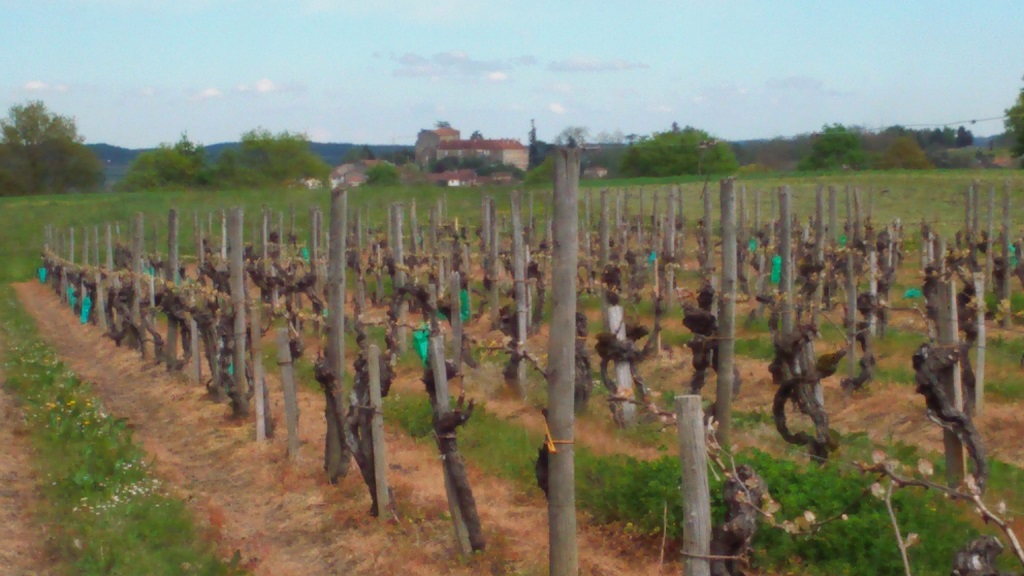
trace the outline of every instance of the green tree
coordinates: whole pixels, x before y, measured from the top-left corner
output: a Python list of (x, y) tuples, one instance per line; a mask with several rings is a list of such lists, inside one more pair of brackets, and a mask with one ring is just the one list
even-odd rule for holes
[(867, 157), (864, 151), (862, 138), (860, 134), (840, 124), (824, 125), (822, 132), (814, 137), (810, 154), (802, 159), (798, 165), (798, 170), (834, 170), (842, 168), (851, 168), (856, 169), (864, 167)]
[(311, 151), (307, 137), (303, 134), (284, 131), (275, 135), (262, 127), (242, 134), (241, 145), (236, 160), (241, 169), (241, 173), (253, 181), (242, 182), (246, 184), (279, 184), (305, 178), (314, 178), (326, 181), (331, 169), (323, 159)]
[(208, 165), (204, 147), (191, 142), (186, 134), (182, 134), (178, 142), (173, 145), (161, 144), (157, 149), (141, 153), (132, 163), (125, 177), (118, 185), (119, 190), (144, 190), (170, 187), (191, 188), (203, 187), (212, 183), (214, 175)]
[(912, 136), (906, 135), (895, 139), (882, 155), (878, 162), (878, 167), (884, 169), (930, 169), (935, 167), (928, 159), (916, 140)]
[(680, 130), (657, 133), (630, 146), (622, 157), (620, 168), (623, 176), (645, 176), (662, 177), (695, 174), (725, 174), (735, 171), (739, 166), (732, 149), (725, 143), (712, 138), (707, 132), (689, 126)]
[(73, 118), (50, 113), (42, 101), (32, 101), (25, 104), (11, 106), (7, 118), (0, 120), (0, 196), (57, 193), (94, 188), (103, 182), (102, 163), (83, 143), (84, 138), (78, 134), (76, 124)]
[(1012, 136), (1013, 140), (1012, 150), (1015, 156), (1024, 156), (1024, 88), (1022, 88), (1018, 95), (1014, 104), (1005, 111), (1006, 117), (1004, 122), (1008, 134)]
[(549, 155), (536, 167), (528, 171), (524, 178), (524, 184), (531, 185), (551, 185), (554, 177), (554, 157)]
[(373, 166), (367, 170), (367, 185), (384, 186), (395, 185), (399, 183), (399, 173), (397, 167), (389, 163), (382, 162)]

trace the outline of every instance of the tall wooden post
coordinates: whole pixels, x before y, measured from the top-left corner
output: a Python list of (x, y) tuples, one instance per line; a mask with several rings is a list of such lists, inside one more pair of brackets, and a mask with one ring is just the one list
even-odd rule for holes
[[(393, 256), (397, 269), (394, 280), (396, 290), (406, 287), (406, 274), (402, 268), (404, 268), (403, 227), (402, 208), (400, 204), (395, 204), (392, 209), (393, 223), (392, 237), (393, 241)], [(407, 322), (408, 312), (408, 302), (403, 299), (399, 312), (399, 324), (397, 334), (399, 352), (405, 352), (408, 348)], [(438, 250), (436, 245), (432, 245), (434, 251)]]
[(831, 243), (834, 247), (838, 245), (839, 233), (837, 213), (837, 191), (835, 187), (829, 185), (828, 192), (828, 236)]
[[(450, 401), (445, 361), (443, 351), (443, 338), (439, 333), (430, 338), (431, 367), (434, 378), (436, 401), (434, 413), (435, 422), (447, 415), (450, 411)], [(456, 538), (456, 543), (460, 553), (464, 558), (473, 553), (469, 538), (469, 532), (465, 522), (455, 486), (447, 465), (443, 465), (444, 479), (450, 515), (453, 521)]]
[[(846, 252), (845, 264), (846, 268), (846, 294), (847, 300), (846, 304), (847, 336), (847, 350), (848, 376), (852, 379), (856, 377), (858, 364), (856, 357), (856, 314), (857, 284), (854, 261), (855, 255), (849, 238), (845, 248)], [(852, 229), (852, 201), (849, 188), (846, 188), (846, 213), (847, 227)]]
[(718, 438), (722, 446), (730, 446), (731, 412), (731, 403), (734, 380), (735, 318), (735, 307), (737, 292), (737, 248), (734, 179), (721, 180), (720, 187), (720, 198), (722, 239), (722, 272), (718, 337), (719, 342), (715, 417), (718, 423)]
[[(823, 188), (819, 185), (816, 189), (815, 198), (815, 212), (814, 263), (824, 266), (824, 249), (825, 245), (824, 198)], [(823, 301), (824, 289), (824, 280), (825, 270), (823, 269), (818, 275), (818, 282), (811, 305), (811, 321), (816, 327), (818, 324)]]
[(100, 328), (106, 333), (109, 327), (105, 302), (106, 296), (99, 250), (100, 238), (98, 226), (94, 226), (93, 235), (94, 260), (95, 268), (94, 280), (96, 285), (96, 317)]
[(696, 395), (675, 396), (675, 410), (677, 422), (681, 469), (681, 487), (683, 503), (683, 536), (682, 553), (683, 573), (687, 576), (711, 576), (709, 558), (710, 553), (711, 523), (709, 485), (707, 474), (707, 450), (700, 396)]
[(489, 275), (492, 279), (489, 296), (489, 306), (491, 323), (492, 327), (497, 327), (500, 302), (498, 284), (499, 264), (498, 260), (500, 243), (499, 239), (497, 218), (496, 211), (496, 202), (494, 198), (490, 198), (488, 210), (489, 214), (488, 225), (489, 227), (488, 232), (490, 236), (489, 245), (489, 256), (488, 261)]
[[(513, 190), (511, 196), (513, 233), (512, 237), (513, 249), (513, 274), (516, 316), (516, 353), (521, 355), (524, 349), (526, 340), (528, 312), (526, 289), (526, 259), (521, 212), (522, 193), (518, 190)], [(525, 398), (526, 392), (526, 362), (520, 360), (517, 364), (516, 385), (520, 394)]]
[(702, 277), (706, 280), (710, 280), (712, 274), (713, 266), (712, 258), (714, 253), (712, 232), (713, 228), (711, 217), (712, 217), (712, 204), (709, 190), (705, 183), (702, 194), (703, 206), (703, 223), (704, 221), (703, 233), (704, 251), (705, 251), (702, 270)]
[(576, 541), (575, 483), (574, 464), (574, 411), (576, 316), (576, 282), (578, 255), (578, 180), (580, 171), (581, 149), (573, 147), (556, 149), (555, 158), (553, 251), (552, 256), (552, 318), (549, 342), (548, 423), (555, 451), (548, 456), (549, 472), (548, 509), (549, 513), (549, 573), (553, 576), (574, 576), (578, 574), (578, 552)]
[[(945, 349), (959, 350), (959, 341), (955, 280), (951, 278), (948, 282), (942, 283), (939, 291), (940, 299), (937, 318), (938, 344)], [(962, 444), (955, 432), (943, 429), (947, 481), (949, 486), (954, 487), (959, 486), (964, 477), (965, 469), (964, 452)], [(943, 376), (943, 386), (947, 396), (957, 410), (962, 411), (964, 407), (959, 362), (956, 362), (949, 374)]]
[[(336, 377), (333, 384), (335, 388), (328, 391), (337, 403), (336, 409), (342, 414), (347, 413), (347, 397), (343, 389), (345, 369), (344, 334), (345, 320), (345, 261), (347, 194), (343, 188), (336, 188), (331, 192), (330, 215), (330, 238), (328, 250), (328, 331), (326, 360), (331, 371)], [(337, 429), (338, 423), (328, 404), (325, 408), (327, 424), (326, 454), (325, 463), (328, 478), (334, 480), (347, 474), (350, 461), (348, 450), (342, 439), (344, 431)]]
[(461, 371), (462, 357), (462, 350), (463, 332), (461, 302), (461, 280), (459, 272), (454, 272), (449, 275), (449, 293), (451, 304), (451, 316), (450, 320), (452, 329), (452, 341), (451, 345), (453, 362), (457, 370)]
[(261, 339), (262, 319), (261, 321), (262, 303), (259, 298), (252, 298), (250, 324), (253, 382), (253, 394), (255, 399), (256, 417), (256, 441), (265, 441), (268, 436), (268, 412), (267, 399), (262, 358), (262, 344)]
[(416, 203), (415, 199), (411, 199), (409, 209), (409, 219), (411, 254), (413, 255), (417, 255), (421, 248), (418, 242), (419, 238), (417, 216)]
[(227, 212), (222, 209), (221, 212), (221, 258), (226, 261), (228, 257), (228, 240), (227, 217)]
[(144, 233), (144, 218), (142, 212), (137, 212), (135, 218), (135, 223), (133, 233), (132, 256), (132, 276), (133, 290), (131, 304), (131, 322), (136, 328), (138, 335), (138, 344), (143, 360), (148, 360), (147, 345), (147, 335), (142, 318), (141, 309), (142, 283), (141, 285)]
[(287, 431), (287, 448), (289, 459), (298, 460), (299, 448), (298, 426), (299, 414), (293, 368), (293, 362), (288, 334), (288, 328), (282, 327), (277, 330), (277, 345), (278, 351), (277, 360), (281, 370), (281, 377), (283, 392)]
[[(177, 210), (172, 208), (169, 212), (168, 219), (168, 256), (164, 280), (175, 287), (179, 282), (179, 257), (178, 236), (179, 230)], [(178, 337), (179, 327), (176, 321), (169, 317), (167, 321), (166, 338), (164, 351), (165, 355), (164, 360), (168, 371), (177, 371)]]
[(779, 290), (781, 297), (781, 333), (787, 335), (791, 333), (794, 327), (794, 316), (792, 296), (793, 292), (793, 277), (792, 238), (791, 227), (792, 223), (791, 208), (791, 190), (789, 186), (785, 186), (779, 191), (780, 221), (781, 227), (778, 247), (781, 260), (781, 270)]
[(975, 317), (977, 334), (976, 345), (976, 363), (975, 372), (976, 380), (974, 392), (974, 412), (976, 416), (982, 414), (984, 406), (984, 396), (986, 353), (986, 334), (985, 313), (986, 309), (984, 296), (985, 292), (985, 273), (976, 273), (974, 276), (975, 302), (973, 303), (977, 308)]
[[(378, 510), (382, 512), (391, 508), (390, 495), (387, 480), (387, 464), (386, 447), (384, 434), (383, 407), (381, 395), (380, 370), (380, 348), (375, 344), (370, 344), (367, 349), (367, 363), (369, 382), (370, 401), (373, 412), (371, 430), (374, 459), (375, 490), (377, 498)], [(379, 518), (384, 518), (385, 514), (378, 514)]]
[(986, 286), (992, 286), (993, 253), (994, 231), (995, 195), (995, 186), (990, 186), (988, 191), (987, 214), (987, 232), (985, 256), (984, 269), (984, 281)]
[[(1010, 200), (1011, 184), (1008, 179), (1004, 185), (1002, 214), (1003, 218), (1002, 230), (1003, 244), (1002, 250), (1006, 272), (1003, 276), (1001, 291), (1007, 303), (1007, 314), (1004, 315), (1001, 322), (1003, 329), (1008, 328), (1012, 325), (1011, 286), (1010, 280), (1013, 275), (1010, 272), (1012, 264), (1011, 245), (1012, 241), (1010, 223), (1011, 222), (1010, 211), (1011, 205)], [(1024, 254), (1017, 256), (1024, 259)]]
[(249, 389), (246, 374), (246, 325), (244, 253), (243, 226), (244, 222), (242, 208), (232, 207), (228, 225), (229, 246), (229, 267), (232, 308), (234, 313), (233, 336), (234, 341), (233, 360), (233, 372), (234, 380), (231, 392), (231, 403), (235, 417), (244, 417), (249, 415)]
[[(675, 263), (675, 257), (676, 231), (675, 227), (676, 215), (676, 204), (674, 194), (670, 192), (667, 199), (667, 223), (663, 235), (663, 245), (662, 249), (667, 262)], [(675, 272), (674, 265), (666, 268), (664, 280), (666, 293), (666, 311), (671, 311), (675, 305)]]

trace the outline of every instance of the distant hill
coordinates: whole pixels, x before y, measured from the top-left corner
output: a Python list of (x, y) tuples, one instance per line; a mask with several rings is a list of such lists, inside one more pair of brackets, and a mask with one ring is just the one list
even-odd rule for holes
[[(105, 185), (109, 187), (125, 176), (130, 165), (139, 154), (156, 148), (132, 149), (120, 147), (103, 143), (87, 145), (100, 159), (104, 166)], [(335, 166), (341, 163), (341, 159), (353, 148), (361, 147), (364, 145), (351, 143), (310, 143), (311, 150), (322, 158), (331, 166)], [(220, 154), (229, 149), (236, 149), (240, 147), (240, 142), (226, 142), (207, 145), (205, 149), (210, 160), (215, 162)], [(412, 150), (413, 146), (393, 145), (367, 145), (375, 156), (389, 155), (396, 152)]]

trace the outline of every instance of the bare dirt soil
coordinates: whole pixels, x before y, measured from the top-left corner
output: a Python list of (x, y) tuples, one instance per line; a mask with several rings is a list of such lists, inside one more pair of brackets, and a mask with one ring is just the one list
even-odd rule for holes
[[(387, 428), (389, 481), (396, 494), (398, 519), (376, 520), (368, 516), (369, 499), (356, 468), (336, 486), (327, 485), (321, 469), (325, 429), (322, 395), (299, 386), (301, 456), (298, 462), (289, 463), (285, 454), (283, 412), (279, 381), (268, 373), (273, 412), (280, 433), (268, 443), (256, 443), (252, 424), (229, 419), (229, 407), (209, 401), (203, 387), (181, 375), (169, 375), (164, 368), (143, 362), (136, 351), (117, 347), (94, 326), (82, 326), (46, 287), (30, 283), (15, 286), (20, 299), (34, 317), (40, 332), (72, 370), (91, 383), (109, 412), (128, 419), (147, 453), (153, 457), (155, 470), (176, 496), (184, 500), (226, 558), (238, 551), (244, 564), (258, 574), (546, 574), (547, 512), (544, 499), (470, 467), (470, 477), (489, 544), (487, 553), (464, 563), (456, 558), (441, 471), (436, 452), (392, 428)], [(643, 553), (625, 545), (613, 532), (587, 527), (584, 515), (580, 515), (580, 558), (584, 575), (659, 574), (658, 552)], [(676, 564), (666, 560), (664, 571), (679, 572)], [(399, 382), (399, 388), (411, 389), (415, 383)]]
[(0, 576), (25, 576), (46, 575), (54, 573), (54, 561), (47, 556), (45, 548), (46, 530), (33, 515), (40, 499), (37, 492), (39, 480), (34, 471), (32, 452), (27, 435), (28, 431), (15, 399), (3, 388), (4, 376), (0, 370)]

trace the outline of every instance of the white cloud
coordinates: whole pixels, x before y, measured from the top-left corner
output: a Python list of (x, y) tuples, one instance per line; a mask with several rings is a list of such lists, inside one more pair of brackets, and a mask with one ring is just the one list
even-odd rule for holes
[(26, 83), (23, 87), (23, 90), (35, 92), (51, 92), (64, 93), (68, 92), (69, 88), (66, 84), (56, 84), (52, 85), (38, 80), (34, 80)]
[(281, 89), (274, 82), (267, 78), (262, 78), (253, 85), (243, 84), (238, 85), (235, 89), (239, 92), (246, 93), (251, 92), (263, 94), (278, 91)]
[(619, 59), (605, 60), (587, 57), (574, 57), (550, 62), (547, 67), (549, 71), (560, 72), (601, 72), (620, 71), (650, 68), (647, 64), (639, 62), (635, 62)]
[(550, 111), (556, 114), (565, 114), (566, 110), (562, 104), (556, 102), (552, 102), (548, 107)]
[(514, 68), (535, 65), (537, 61), (535, 57), (527, 55), (505, 59), (489, 60), (476, 59), (461, 50), (452, 50), (427, 56), (411, 53), (405, 53), (399, 56), (392, 55), (390, 59), (398, 65), (393, 72), (394, 76), (413, 77), (424, 77), (435, 81), (445, 78), (482, 78), (492, 81), (502, 81), (508, 78), (508, 72)]
[(195, 101), (201, 101), (221, 97), (223, 94), (219, 89), (212, 87), (205, 89), (191, 97), (190, 100)]
[(656, 113), (668, 113), (672, 112), (673, 108), (667, 105), (655, 105), (648, 107), (648, 111)]

